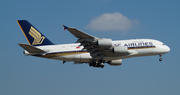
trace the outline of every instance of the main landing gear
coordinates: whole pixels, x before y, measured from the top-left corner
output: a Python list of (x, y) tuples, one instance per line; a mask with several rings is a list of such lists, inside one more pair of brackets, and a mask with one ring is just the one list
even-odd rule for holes
[(160, 63), (162, 60), (161, 56), (163, 55), (159, 55), (160, 58), (159, 59)]
[(91, 66), (95, 67), (99, 67), (103, 68), (105, 65), (104, 66), (105, 61), (103, 60), (99, 60), (99, 62), (93, 62), (89, 63), (90, 68)]

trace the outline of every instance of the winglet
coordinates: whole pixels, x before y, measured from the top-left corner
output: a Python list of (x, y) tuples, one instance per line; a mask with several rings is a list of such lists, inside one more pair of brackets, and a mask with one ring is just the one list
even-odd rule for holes
[(65, 28), (64, 29), (65, 31), (68, 27), (64, 25), (61, 25)]

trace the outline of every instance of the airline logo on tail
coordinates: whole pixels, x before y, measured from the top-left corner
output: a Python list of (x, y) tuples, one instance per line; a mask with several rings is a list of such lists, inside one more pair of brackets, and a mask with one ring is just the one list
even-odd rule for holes
[(29, 36), (30, 34), (34, 39), (33, 43), (31, 44), (34, 45), (40, 44), (44, 41), (45, 37), (43, 36), (41, 36), (41, 35), (36, 29), (31, 26), (31, 28), (29, 32)]

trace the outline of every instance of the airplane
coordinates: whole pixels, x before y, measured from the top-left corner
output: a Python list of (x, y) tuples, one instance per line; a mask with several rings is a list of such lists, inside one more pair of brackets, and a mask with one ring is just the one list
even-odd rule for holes
[(100, 38), (90, 35), (75, 28), (68, 27), (64, 25), (63, 24), (64, 30), (67, 30), (74, 35), (74, 36), (79, 39), (75, 42), (77, 43), (67, 44), (55, 44), (53, 43), (30, 23), (26, 20), (16, 20), (19, 25), (21, 29), (29, 44), (19, 43), (18, 44), (24, 49), (24, 54), (26, 55), (44, 58), (59, 60), (63, 60), (63, 64), (66, 62), (73, 61), (75, 65), (76, 64), (88, 63), (89, 65), (90, 66), (103, 68), (105, 65), (105, 63), (109, 63), (108, 64), (113, 66), (117, 66), (122, 64), (122, 59), (134, 57), (146, 56), (159, 55), (159, 61), (163, 61), (162, 60), (161, 56), (166, 53), (170, 52), (170, 48), (166, 45), (160, 41), (152, 39), (140, 39), (120, 40), (112, 41), (112, 39), (102, 38)]

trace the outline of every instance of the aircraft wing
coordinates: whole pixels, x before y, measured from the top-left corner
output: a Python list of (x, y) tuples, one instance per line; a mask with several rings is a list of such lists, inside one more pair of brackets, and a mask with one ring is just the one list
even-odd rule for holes
[(75, 28), (71, 28), (63, 25), (65, 31), (67, 28), (68, 31), (72, 33), (75, 37), (83, 39), (93, 39), (97, 37), (95, 37), (90, 35), (79, 30)]
[[(66, 29), (76, 37), (78, 38), (77, 43), (81, 43), (80, 47), (81, 46), (84, 46), (84, 50), (85, 48), (90, 54), (93, 58), (97, 58), (102, 59), (104, 57), (112, 57), (127, 55), (128, 53), (123, 51), (122, 53), (114, 53), (113, 50), (115, 46), (113, 44), (111, 39), (99, 38), (92, 36), (79, 30), (75, 28), (70, 28), (66, 26), (63, 25), (65, 31)], [(127, 47), (119, 47), (115, 49), (118, 50), (124, 50), (126, 49), (127, 51)]]

